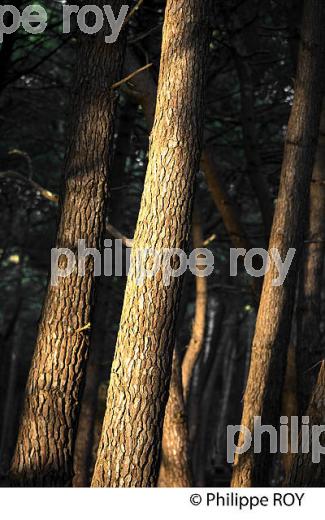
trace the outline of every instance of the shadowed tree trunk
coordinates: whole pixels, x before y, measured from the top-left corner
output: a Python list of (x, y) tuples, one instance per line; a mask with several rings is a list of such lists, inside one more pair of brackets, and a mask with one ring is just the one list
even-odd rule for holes
[(190, 451), (193, 474), (196, 476), (202, 461), (197, 459), (197, 439), (203, 430), (201, 420), (201, 413), (205, 405), (203, 402), (203, 394), (214, 358), (215, 351), (217, 347), (218, 338), (220, 331), (223, 314), (223, 306), (218, 300), (214, 299), (210, 300), (207, 312), (207, 323), (204, 347), (194, 371), (194, 387), (192, 390), (188, 408), (189, 435), (190, 445)]
[(173, 356), (172, 372), (170, 384), (170, 391), (164, 419), (163, 435), (162, 442), (162, 457), (158, 483), (159, 487), (191, 487), (192, 483), (192, 479), (189, 462), (188, 427), (183, 395), (183, 390), (180, 364), (177, 353), (175, 348)]
[(297, 389), (296, 366), (296, 350), (294, 345), (290, 343), (288, 351), (287, 363), (282, 400), (282, 415), (288, 418), (288, 447), (289, 445), (288, 452), (283, 454), (282, 457), (283, 468), (286, 476), (288, 474), (291, 464), (292, 457), (291, 442), (291, 418), (297, 415)]
[[(181, 277), (171, 278), (169, 287), (164, 285), (162, 278), (164, 268), (160, 267), (159, 272), (152, 278), (147, 277), (138, 285), (133, 271), (128, 278), (120, 326), (108, 393), (107, 406), (93, 479), (92, 486), (129, 487), (149, 487), (157, 484), (159, 470), (163, 420), (167, 401), (175, 336), (175, 329), (181, 286)], [(166, 6), (156, 113), (151, 139), (148, 166), (141, 206), (132, 249), (132, 261), (135, 262), (137, 252), (149, 247), (160, 253), (163, 249), (185, 248), (188, 240), (194, 178), (195, 173), (199, 166), (203, 107), (203, 89), (208, 30), (207, 24), (208, 2), (203, 3), (198, 0), (168, 0)], [(148, 258), (143, 266), (152, 267), (152, 259)], [(172, 262), (174, 266), (178, 263), (174, 255)]]
[[(323, 92), (325, 56), (324, 51), (324, 39), (325, 5), (322, 0), (306, 0), (301, 44), (295, 88), (295, 96), (285, 141), (285, 148), (278, 199), (275, 212), (270, 241), (270, 248), (276, 249), (283, 260), (291, 247), (296, 249), (295, 257), (283, 285), (273, 286), (273, 279), (277, 279), (277, 269), (273, 260), (264, 281), (253, 343), (250, 370), (244, 398), (242, 425), (254, 432), (254, 417), (260, 417), (262, 424), (278, 426), (285, 366), (289, 342), (298, 266), (303, 240), (304, 219), (308, 209), (309, 189), (316, 149)], [(242, 487), (267, 484), (269, 471), (271, 464), (267, 434), (262, 443), (262, 454), (254, 454), (253, 446), (244, 453), (236, 457), (233, 473), (232, 486)], [(243, 433), (240, 437), (240, 445), (243, 440)]]
[(299, 405), (299, 414), (303, 415), (307, 409), (312, 391), (315, 384), (320, 366), (319, 362), (324, 358), (324, 348), (322, 344), (320, 327), (321, 319), (321, 295), (325, 248), (325, 105), (323, 101), (323, 106), (317, 153), (310, 190), (309, 224), (307, 230), (304, 258), (300, 279), (299, 296), (297, 311), (297, 382)]
[[(317, 449), (315, 440), (319, 441), (321, 448), (325, 443), (325, 434), (323, 426), (325, 423), (325, 362), (323, 361), (319, 372), (317, 381), (307, 410), (306, 415), (309, 420), (307, 426), (305, 426), (306, 432), (299, 437), (299, 452), (293, 456), (293, 461), (290, 473), (288, 485), (298, 487), (325, 487), (325, 460), (322, 451), (319, 455), (319, 460), (313, 461), (313, 457), (317, 455)], [(313, 427), (320, 427), (319, 436), (315, 433), (315, 439), (313, 439)], [(302, 453), (302, 446), (304, 447), (304, 451), (309, 451), (306, 453)]]
[[(189, 397), (194, 367), (197, 361), (202, 349), (204, 338), (206, 317), (207, 297), (207, 277), (196, 276), (196, 289), (195, 312), (192, 328), (192, 333), (189, 345), (188, 344), (182, 364), (182, 377), (184, 400), (187, 405)], [(199, 211), (199, 207), (196, 207), (193, 214), (193, 245), (194, 249), (199, 249), (203, 248), (203, 234)], [(200, 266), (196, 266), (197, 272), (200, 270)]]
[(210, 370), (206, 378), (206, 383), (201, 396), (201, 405), (196, 442), (196, 460), (195, 485), (200, 487), (207, 485), (206, 477), (208, 465), (211, 460), (211, 455), (215, 446), (215, 438), (219, 414), (221, 406), (222, 388), (225, 377), (223, 364), (226, 357), (226, 353), (225, 349), (229, 346), (229, 339), (232, 327), (234, 324), (233, 318), (229, 306), (221, 313), (221, 323), (218, 324), (218, 335), (215, 336), (214, 355), (211, 364)]
[[(49, 285), (40, 322), (35, 351), (27, 384), (25, 402), (16, 449), (11, 468), (11, 477), (16, 484), (28, 486), (66, 486), (71, 484), (73, 452), (80, 406), (81, 392), (85, 374), (85, 366), (88, 355), (89, 335), (88, 329), (91, 318), (93, 283), (93, 259), (87, 256), (85, 276), (78, 276), (75, 270), (70, 276), (59, 279), (57, 286)], [(107, 176), (112, 148), (114, 114), (116, 95), (111, 86), (119, 77), (124, 50), (123, 37), (119, 37), (117, 43), (109, 45), (105, 43), (104, 36), (108, 30), (105, 23), (102, 31), (93, 36), (80, 36), (71, 112), (70, 134), (65, 166), (65, 184), (61, 204), (61, 212), (56, 242), (56, 248), (68, 248), (76, 254), (79, 239), (86, 239), (86, 247), (101, 249), (107, 195)], [(119, 12), (122, 2), (117, 0), (111, 3), (114, 12)], [(60, 267), (66, 267), (61, 256)]]
[[(188, 429), (187, 416), (185, 412), (188, 403), (194, 367), (202, 350), (204, 338), (207, 300), (207, 282), (206, 277), (196, 277), (196, 291), (195, 314), (192, 327), (192, 335), (183, 360), (181, 368), (173, 365), (179, 365), (178, 357), (174, 354), (169, 398), (166, 409), (164, 421), (162, 447), (162, 459), (159, 480), (159, 487), (187, 487), (191, 485), (188, 437)], [(194, 249), (203, 248), (203, 235), (199, 211), (199, 207), (195, 206), (193, 214), (193, 223), (192, 232)]]

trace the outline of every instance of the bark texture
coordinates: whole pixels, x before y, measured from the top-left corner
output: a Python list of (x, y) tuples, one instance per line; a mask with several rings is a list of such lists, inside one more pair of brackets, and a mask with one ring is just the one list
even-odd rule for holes
[[(182, 278), (172, 278), (168, 287), (163, 284), (161, 269), (152, 279), (147, 277), (139, 285), (133, 272), (128, 278), (120, 326), (108, 393), (107, 406), (93, 479), (92, 486), (131, 487), (148, 487), (157, 485), (164, 413), (167, 401), (175, 336), (175, 328)], [(203, 106), (203, 88), (208, 35), (207, 20), (208, 3), (197, 0), (168, 0), (166, 6), (156, 113), (151, 139), (148, 168), (138, 221), (134, 238), (131, 261), (135, 261), (137, 251), (150, 247), (160, 252), (165, 248), (185, 248), (188, 238), (194, 177), (199, 165)], [(148, 267), (153, 263), (149, 257), (144, 264)], [(172, 264), (177, 266), (177, 258), (172, 258)]]
[[(213, 151), (206, 146), (202, 152), (201, 165), (212, 199), (222, 218), (225, 227), (231, 240), (235, 247), (241, 247), (249, 250), (251, 246), (245, 230), (241, 223), (238, 209), (227, 193), (227, 189), (213, 157)], [(149, 70), (147, 70), (132, 79), (133, 89), (126, 90), (142, 105), (148, 128), (151, 130), (153, 124), (156, 101), (156, 85)], [(126, 55), (125, 66), (128, 74), (140, 68), (140, 63), (133, 51), (132, 52), (129, 48)]]
[[(96, 420), (103, 420), (103, 415), (99, 413), (98, 401), (100, 385), (107, 377), (107, 367), (111, 366), (113, 357), (117, 331), (113, 330), (110, 324), (115, 322), (119, 319), (123, 301), (123, 290), (125, 286), (125, 277), (108, 277), (103, 274), (100, 278), (96, 280), (96, 298), (93, 316), (93, 333), (91, 337), (90, 357), (87, 366), (86, 382), (83, 394), (74, 455), (74, 472), (73, 487), (89, 487), (91, 480), (92, 472), (94, 465), (94, 455), (98, 447), (98, 437), (94, 435)], [(130, 148), (135, 108), (132, 101), (126, 104), (119, 118), (117, 143), (114, 158), (111, 169), (110, 182), (111, 189), (126, 184), (126, 161)], [(109, 208), (111, 215), (108, 220), (125, 228), (125, 211), (126, 201), (125, 192), (119, 192), (117, 196), (113, 190), (111, 197)], [(110, 340), (109, 332), (114, 337)]]
[[(93, 298), (93, 258), (87, 257), (84, 276), (78, 276), (75, 270), (69, 277), (59, 278), (57, 286), (49, 284), (40, 322), (35, 351), (27, 384), (25, 401), (16, 448), (11, 467), (11, 476), (15, 484), (27, 486), (66, 486), (71, 484), (73, 452), (90, 338), (88, 329), (81, 330), (90, 323)], [(56, 248), (67, 248), (77, 254), (78, 239), (86, 239), (86, 246), (99, 249), (101, 245), (107, 195), (107, 178), (112, 148), (114, 113), (116, 94), (110, 87), (119, 77), (124, 50), (123, 35), (112, 45), (105, 44), (104, 37), (108, 29), (104, 23), (103, 31), (93, 36), (80, 36), (71, 111), (70, 134), (64, 172), (65, 176), (64, 192), (61, 199), (61, 210), (56, 242)], [(114, 12), (119, 12), (122, 2), (117, 0), (111, 3)], [(61, 255), (59, 267), (66, 267)]]
[[(265, 277), (253, 342), (250, 369), (244, 400), (242, 424), (252, 432), (254, 428), (254, 417), (260, 416), (262, 424), (278, 426), (280, 412), (281, 397), (290, 331), (298, 266), (303, 240), (304, 217), (307, 213), (308, 205), (309, 189), (317, 143), (322, 98), (323, 94), (325, 57), (324, 50), (324, 41), (325, 3), (320, 0), (306, 0), (305, 6), (301, 46), (295, 88), (295, 96), (285, 141), (285, 148), (278, 199), (275, 212), (270, 241), (270, 248), (276, 248), (282, 259), (286, 257), (289, 248), (296, 248), (296, 254), (285, 281), (282, 286), (273, 286), (272, 281), (277, 278), (277, 271), (274, 261), (270, 262), (270, 268)], [(266, 435), (266, 442), (262, 442), (262, 454), (254, 454), (252, 447), (247, 452), (236, 457), (233, 473), (232, 486), (241, 487), (266, 484), (270, 467), (269, 448)]]
[(323, 274), (325, 247), (325, 105), (323, 101), (322, 114), (316, 158), (310, 190), (309, 220), (304, 251), (304, 256), (300, 279), (299, 296), (297, 308), (297, 368), (299, 411), (300, 415), (304, 414), (307, 409), (313, 388), (315, 384), (320, 366), (319, 362), (324, 358), (324, 348), (322, 344), (320, 327), (321, 319), (321, 291)]

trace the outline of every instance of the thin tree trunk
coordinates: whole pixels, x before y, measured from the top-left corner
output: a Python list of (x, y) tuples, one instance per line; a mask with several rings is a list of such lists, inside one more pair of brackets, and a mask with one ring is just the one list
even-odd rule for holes
[(230, 312), (229, 306), (226, 306), (224, 313), (225, 318), (218, 326), (220, 326), (219, 337), (216, 337), (215, 351), (214, 356), (201, 399), (201, 411), (199, 419), (200, 420), (196, 442), (196, 453), (197, 457), (196, 461), (195, 484), (200, 487), (207, 485), (206, 478), (209, 455), (211, 454), (213, 446), (214, 436), (216, 429), (217, 419), (220, 408), (222, 394), (223, 370), (223, 363), (225, 356), (225, 350), (228, 345), (232, 326), (234, 325), (233, 316)]
[[(313, 426), (325, 425), (325, 362), (323, 361), (319, 372), (317, 381), (306, 414), (309, 419), (307, 435), (300, 435), (299, 442), (299, 452), (293, 456), (293, 461), (288, 482), (288, 486), (301, 487), (325, 487), (325, 465), (324, 454), (319, 454), (320, 458), (319, 462), (314, 462), (312, 457), (316, 455), (317, 449), (313, 440)], [(320, 446), (324, 446), (325, 440), (324, 430), (319, 437), (315, 436), (320, 443)], [(308, 453), (302, 453), (302, 446), (306, 452)]]
[[(146, 277), (142, 283), (137, 285), (134, 272), (128, 278), (119, 332), (108, 393), (107, 406), (92, 486), (131, 487), (148, 487), (157, 485), (164, 413), (167, 401), (175, 336), (175, 327), (180, 296), (181, 278), (172, 278), (168, 287), (164, 287), (161, 270), (153, 279)], [(194, 176), (199, 164), (203, 106), (203, 87), (208, 34), (207, 21), (208, 3), (197, 0), (167, 0), (164, 27), (156, 113), (151, 139), (148, 167), (140, 211), (133, 244), (132, 257), (134, 262), (138, 250), (151, 247), (160, 252), (165, 248), (185, 248), (188, 238), (191, 211)], [(151, 265), (150, 258), (145, 265)]]
[(316, 158), (310, 190), (310, 197), (309, 220), (305, 246), (303, 264), (300, 278), (299, 297), (297, 308), (297, 382), (299, 405), (299, 414), (303, 415), (307, 409), (313, 388), (316, 382), (319, 369), (319, 363), (324, 357), (324, 350), (322, 346), (320, 326), (321, 320), (321, 295), (325, 248), (325, 103), (323, 102), (322, 116)]
[[(190, 342), (186, 350), (182, 365), (182, 377), (184, 400), (186, 404), (188, 400), (194, 368), (202, 349), (204, 340), (206, 318), (207, 296), (207, 277), (196, 276), (196, 290), (195, 313), (194, 319), (192, 327), (192, 332)], [(194, 249), (201, 249), (203, 246), (203, 234), (199, 211), (198, 207), (194, 209), (193, 218), (193, 245)], [(199, 272), (199, 267), (196, 268)]]
[(296, 350), (294, 345), (290, 343), (288, 351), (287, 365), (282, 398), (282, 414), (284, 417), (288, 417), (288, 452), (282, 455), (283, 467), (286, 476), (288, 474), (291, 464), (292, 458), (291, 441), (291, 418), (297, 415), (297, 389), (296, 366)]
[[(162, 449), (162, 459), (158, 486), (163, 487), (187, 487), (191, 485), (188, 439), (188, 426), (185, 408), (188, 402), (194, 368), (202, 349), (204, 338), (207, 300), (207, 278), (196, 276), (196, 293), (195, 314), (192, 329), (191, 339), (185, 354), (180, 371), (174, 364), (179, 364), (178, 357), (174, 354), (169, 396), (164, 419)], [(194, 249), (203, 247), (203, 236), (199, 208), (195, 207), (193, 214), (193, 221), (192, 232)]]
[(230, 239), (233, 245), (238, 248), (244, 248), (248, 250), (252, 247), (246, 233), (240, 221), (238, 209), (228, 195), (222, 178), (217, 168), (212, 151), (206, 148), (202, 156), (202, 160), (201, 164), (210, 193), (217, 208), (222, 218)]
[[(222, 218), (225, 227), (231, 242), (235, 248), (242, 248), (248, 251), (252, 248), (252, 246), (244, 228), (241, 223), (238, 209), (227, 193), (226, 187), (216, 165), (212, 152), (206, 147), (202, 155), (201, 164), (207, 184), (213, 200)], [(251, 278), (251, 286), (255, 302), (258, 304), (261, 290), (261, 278)], [(254, 268), (259, 269), (260, 267), (257, 263), (257, 257), (253, 257), (253, 264)]]
[(159, 487), (189, 487), (193, 484), (189, 462), (188, 427), (183, 395), (183, 391), (180, 362), (175, 348), (173, 356), (172, 372), (170, 384), (170, 391), (165, 413), (163, 430), (162, 447), (162, 456), (158, 484)]
[[(285, 281), (282, 286), (272, 286), (273, 280), (277, 278), (277, 269), (272, 259), (270, 268), (265, 277), (253, 343), (249, 376), (244, 398), (242, 425), (254, 432), (254, 417), (260, 416), (262, 424), (278, 426), (281, 399), (287, 351), (290, 339), (290, 332), (299, 259), (303, 241), (304, 217), (307, 213), (309, 189), (316, 149), (323, 92), (325, 56), (324, 51), (324, 39), (325, 5), (322, 0), (306, 0), (302, 38), (295, 89), (295, 96), (287, 133), (279, 194), (271, 233), (270, 248), (275, 248), (284, 260), (290, 248), (296, 248), (296, 254)], [(236, 457), (233, 474), (232, 485), (238, 487), (268, 484), (268, 471), (271, 465), (268, 442), (266, 438), (260, 454), (254, 454), (252, 445), (246, 452)], [(240, 444), (244, 438), (240, 435)]]
[[(73, 453), (89, 344), (88, 330), (80, 330), (91, 322), (93, 283), (93, 259), (88, 257), (86, 261), (86, 274), (79, 277), (75, 271), (68, 277), (60, 278), (57, 286), (49, 285), (43, 308), (35, 351), (27, 384), (25, 402), (16, 449), (11, 468), (11, 477), (16, 484), (27, 486), (66, 486), (71, 484)], [(112, 148), (114, 113), (116, 94), (110, 87), (118, 78), (122, 63), (124, 44), (121, 36), (116, 44), (107, 45), (103, 39), (108, 29), (105, 24), (102, 30), (91, 38), (87, 35), (80, 38), (71, 114), (70, 135), (65, 165), (65, 187), (61, 205), (61, 213), (56, 243), (57, 248), (68, 248), (75, 254), (79, 239), (86, 239), (86, 246), (99, 249), (101, 246), (107, 196), (107, 174)], [(111, 3), (114, 12), (118, 12), (123, 2), (116, 0)]]
[(207, 328), (203, 351), (202, 351), (198, 362), (195, 367), (194, 377), (195, 391), (191, 393), (191, 397), (188, 408), (189, 434), (191, 450), (191, 454), (193, 473), (196, 474), (197, 465), (201, 462), (196, 460), (196, 439), (201, 430), (201, 411), (203, 406), (202, 399), (204, 390), (214, 357), (217, 339), (219, 333), (223, 315), (223, 307), (219, 301), (210, 298), (208, 306), (207, 317)]

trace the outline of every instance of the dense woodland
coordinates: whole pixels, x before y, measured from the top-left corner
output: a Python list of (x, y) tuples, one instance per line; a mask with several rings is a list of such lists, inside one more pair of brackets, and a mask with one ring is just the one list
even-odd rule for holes
[[(49, 18), (46, 32), (33, 36), (22, 29), (4, 36), (0, 49), (0, 287), (0, 479), (3, 486), (145, 487), (325, 485), (325, 461), (314, 464), (309, 453), (270, 454), (267, 434), (263, 438), (261, 454), (252, 449), (237, 455), (233, 465), (227, 461), (227, 425), (243, 425), (254, 430), (254, 417), (261, 416), (263, 424), (279, 426), (281, 416), (308, 416), (311, 425), (325, 424), (324, 259), (325, 243), (325, 112), (321, 110), (325, 85), (325, 2), (321, 0), (164, 0), (75, 2), (79, 5), (109, 3), (116, 14), (126, 2), (131, 7), (116, 43), (104, 43), (109, 27), (91, 36), (81, 33), (76, 26), (71, 34), (62, 34), (61, 2), (53, 0), (42, 1)], [(76, 250), (79, 239), (85, 239), (87, 247), (102, 250), (107, 239), (122, 239), (124, 249), (154, 248), (209, 249), (214, 255), (213, 273), (205, 278), (188, 271), (165, 287), (161, 274), (136, 285), (134, 274), (123, 265), (121, 275), (95, 277), (93, 257), (87, 257), (85, 275), (62, 277), (56, 286), (50, 284), (51, 247)], [(247, 274), (242, 257), (235, 277), (230, 272), (230, 248), (277, 250), (283, 259), (291, 247), (297, 250), (283, 285), (273, 286), (277, 271), (273, 259), (264, 280)], [(11, 0), (21, 11), (28, 2)], [(257, 255), (252, 263), (257, 271), (261, 267)]]

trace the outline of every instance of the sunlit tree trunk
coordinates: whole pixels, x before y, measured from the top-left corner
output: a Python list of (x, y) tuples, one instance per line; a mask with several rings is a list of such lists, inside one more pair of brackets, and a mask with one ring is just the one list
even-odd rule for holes
[[(290, 333), (298, 266), (303, 240), (304, 221), (308, 209), (309, 191), (317, 142), (324, 82), (324, 39), (325, 5), (322, 0), (306, 0), (300, 53), (295, 88), (295, 96), (286, 137), (279, 192), (270, 240), (270, 248), (275, 248), (283, 260), (291, 247), (296, 249), (295, 257), (283, 285), (274, 287), (273, 280), (277, 278), (277, 269), (273, 260), (264, 281), (253, 343), (249, 376), (244, 398), (242, 424), (252, 432), (254, 428), (254, 417), (261, 417), (262, 424), (278, 426), (282, 390), (288, 345), (290, 340)], [(236, 487), (267, 484), (270, 465), (269, 447), (266, 436), (262, 445), (262, 454), (254, 454), (253, 446), (236, 458), (233, 473), (232, 485)], [(241, 434), (240, 442), (244, 439)]]
[[(201, 166), (212, 198), (223, 220), (224, 225), (231, 241), (235, 247), (241, 247), (248, 250), (251, 246), (245, 230), (240, 221), (238, 209), (227, 193), (227, 190), (221, 175), (216, 165), (213, 155), (213, 150), (205, 147), (202, 153), (201, 162)], [(155, 109), (156, 97), (156, 85), (149, 69), (131, 79), (134, 88), (126, 90), (142, 105), (149, 130), (152, 127)], [(140, 68), (140, 62), (132, 51), (128, 49), (125, 63), (128, 74)]]
[[(175, 329), (181, 286), (181, 277), (172, 278), (168, 287), (164, 286), (161, 267), (159, 273), (137, 285), (135, 276), (133, 272), (128, 278), (118, 338), (108, 393), (107, 406), (93, 479), (92, 486), (146, 487), (155, 486), (158, 478), (164, 413), (167, 401), (175, 336)], [(157, 250), (186, 247), (189, 232), (194, 176), (199, 166), (203, 106), (203, 89), (208, 30), (207, 21), (208, 2), (203, 3), (198, 0), (168, 0), (166, 6), (156, 112), (151, 139), (148, 167), (140, 211), (133, 244), (132, 257), (134, 262), (137, 251), (150, 247)], [(146, 263), (147, 267), (152, 263), (149, 258)], [(172, 265), (178, 264), (175, 258)]]
[[(73, 453), (89, 344), (89, 325), (91, 318), (93, 283), (93, 259), (89, 256), (86, 261), (86, 271), (84, 276), (78, 276), (75, 270), (69, 277), (60, 278), (57, 286), (49, 285), (41, 317), (35, 351), (27, 384), (25, 402), (16, 449), (11, 468), (11, 476), (16, 484), (28, 486), (65, 486), (71, 484)], [(80, 36), (71, 110), (70, 133), (65, 164), (65, 179), (64, 192), (61, 199), (61, 212), (56, 242), (56, 248), (68, 248), (76, 254), (79, 239), (85, 239), (87, 247), (100, 249), (107, 197), (107, 178), (112, 148), (114, 113), (116, 94), (110, 87), (119, 78), (124, 48), (122, 35), (116, 43), (109, 45), (105, 43), (104, 36), (108, 30), (106, 23), (101, 31), (92, 37)], [(122, 2), (117, 0), (111, 3), (114, 12), (119, 12)], [(65, 267), (61, 256), (60, 266)]]
[[(110, 323), (114, 323), (119, 321), (125, 283), (125, 276), (117, 278), (108, 277), (102, 274), (96, 285), (96, 298), (93, 319), (93, 333), (91, 339), (90, 355), (87, 367), (86, 382), (83, 394), (78, 430), (74, 454), (74, 476), (73, 483), (74, 487), (86, 487), (90, 485), (92, 471), (94, 463), (93, 456), (94, 451), (97, 451), (96, 440), (94, 433), (95, 423), (98, 416), (98, 395), (103, 376), (103, 367), (105, 363), (105, 377), (107, 373), (107, 363), (111, 365), (114, 353), (112, 346), (115, 342), (108, 344), (107, 339)], [(113, 163), (111, 169), (111, 184), (112, 188), (126, 185), (126, 161), (129, 154), (135, 114), (135, 108), (133, 103), (128, 102), (122, 109), (118, 125), (118, 135)], [(111, 196), (109, 221), (124, 229), (125, 211), (125, 190), (117, 192), (113, 191)], [(114, 336), (114, 330), (109, 332)]]

